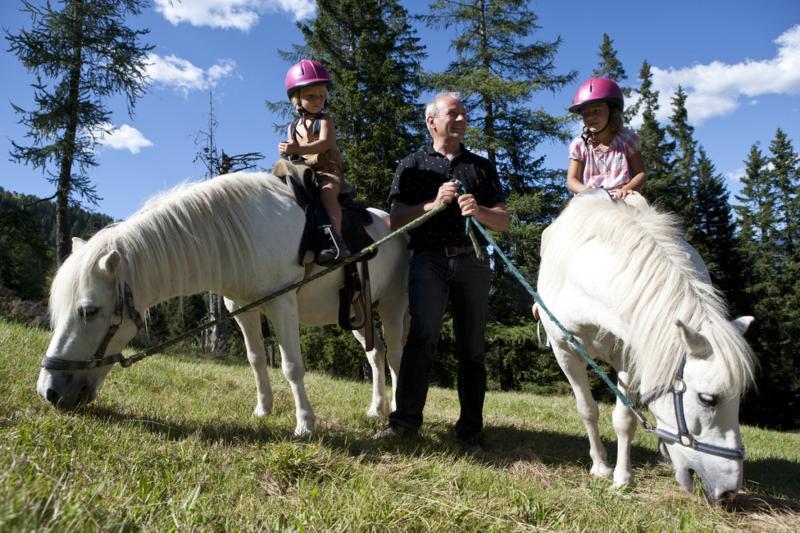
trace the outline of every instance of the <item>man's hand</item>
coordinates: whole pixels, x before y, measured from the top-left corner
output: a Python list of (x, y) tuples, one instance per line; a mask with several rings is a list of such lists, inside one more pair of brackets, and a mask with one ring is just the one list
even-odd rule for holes
[(462, 216), (473, 216), (477, 214), (480, 208), (475, 198), (472, 194), (464, 194), (457, 197), (458, 204), (461, 209)]
[(442, 203), (449, 204), (459, 197), (459, 183), (454, 181), (451, 181), (444, 183), (440, 186), (434, 201), (434, 207), (435, 207)]

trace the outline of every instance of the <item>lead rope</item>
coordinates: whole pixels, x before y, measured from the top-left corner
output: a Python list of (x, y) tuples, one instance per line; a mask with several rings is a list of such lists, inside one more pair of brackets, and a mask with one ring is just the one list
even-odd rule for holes
[(158, 352), (167, 347), (171, 346), (204, 330), (224, 322), (238, 315), (251, 310), (281, 295), (294, 290), (346, 265), (357, 261), (365, 256), (374, 252), (384, 243), (403, 233), (407, 232), (422, 224), (446, 208), (448, 204), (441, 204), (433, 209), (361, 250), (348, 258), (299, 281), (278, 289), (257, 300), (235, 310), (225, 317), (209, 321), (189, 330), (178, 336), (146, 349), (129, 357), (120, 356), (115, 362), (119, 362), (121, 366), (126, 367)]

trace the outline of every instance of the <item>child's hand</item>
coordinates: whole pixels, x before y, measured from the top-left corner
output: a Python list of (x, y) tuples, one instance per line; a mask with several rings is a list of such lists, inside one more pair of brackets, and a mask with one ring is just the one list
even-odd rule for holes
[(634, 195), (639, 194), (637, 191), (633, 190), (617, 189), (619, 190), (613, 190), (611, 194), (613, 199), (623, 199), (629, 195)]
[(298, 146), (298, 142), (289, 142), (285, 141), (279, 143), (278, 151), (281, 156), (294, 155)]

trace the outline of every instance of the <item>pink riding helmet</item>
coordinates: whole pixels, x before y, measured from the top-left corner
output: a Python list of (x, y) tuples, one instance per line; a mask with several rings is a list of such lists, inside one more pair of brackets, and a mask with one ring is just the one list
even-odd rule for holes
[(582, 83), (575, 94), (571, 105), (569, 111), (575, 113), (579, 112), (580, 108), (590, 103), (597, 102), (604, 102), (617, 105), (621, 110), (624, 106), (624, 99), (622, 91), (616, 83), (612, 80), (604, 78), (593, 78)]
[(325, 84), (329, 90), (332, 88), (332, 81), (329, 74), (322, 64), (314, 60), (303, 59), (288, 69), (285, 78), (285, 88), (290, 99), (297, 90), (303, 87), (321, 84)]

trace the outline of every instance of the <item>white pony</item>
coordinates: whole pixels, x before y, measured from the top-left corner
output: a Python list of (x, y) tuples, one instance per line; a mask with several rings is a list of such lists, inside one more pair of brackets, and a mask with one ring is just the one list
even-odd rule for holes
[[(269, 173), (236, 173), (181, 187), (152, 199), (127, 221), (103, 229), (84, 244), (78, 240), (52, 283), (49, 308), (53, 333), (38, 379), (37, 392), (50, 403), (67, 409), (92, 401), (111, 366), (75, 370), (90, 359), (119, 353), (137, 332), (134, 308), (144, 309), (172, 297), (210, 290), (224, 295), (231, 311), (302, 279), (310, 268), (298, 264), (297, 253), (305, 221), (303, 210), (295, 204), (288, 186)], [(244, 335), (248, 359), (255, 375), (257, 399), (254, 415), (261, 416), (272, 412), (273, 400), (259, 318), (262, 311), (272, 323), (280, 346), (283, 372), (291, 386), (296, 408), (296, 435), (310, 434), (314, 431), (315, 417), (304, 387), (304, 367), (300, 351), (298, 324), (321, 325), (337, 322), (338, 290), (344, 280), (341, 269), (235, 317)], [(370, 262), (373, 301), (381, 317), (386, 347), (376, 335), (375, 348), (367, 354), (372, 367), (373, 393), (368, 414), (376, 417), (390, 412), (384, 391), (386, 358), (395, 384), (407, 322), (407, 274), (409, 255), (404, 237), (389, 240)], [(390, 232), (386, 212), (369, 209), (374, 222), (366, 229), (376, 241)], [(363, 346), (364, 334), (355, 332)]]
[[(700, 476), (706, 495), (713, 500), (733, 495), (741, 486), (743, 454), (738, 423), (739, 399), (753, 378), (754, 356), (743, 336), (753, 317), (728, 321), (724, 302), (711, 284), (708, 273), (697, 252), (683, 240), (675, 217), (657, 211), (639, 197), (635, 207), (591, 195), (575, 197), (543, 235), (538, 288), (543, 302), (568, 331), (572, 332), (593, 358), (609, 362), (617, 371), (622, 392), (647, 404), (657, 420), (656, 432), (663, 440), (681, 486), (693, 490), (693, 472)], [(576, 396), (577, 407), (588, 433), (593, 476), (612, 475), (598, 429), (598, 407), (590, 392), (586, 364), (559, 327), (543, 311), (539, 311), (549, 343)], [(632, 412), (618, 399), (612, 417), (618, 441), (617, 463), (613, 471), (613, 483), (618, 486), (632, 482), (630, 446), (637, 424)]]

